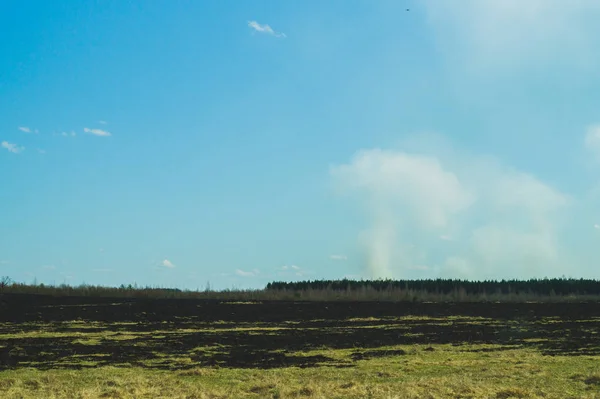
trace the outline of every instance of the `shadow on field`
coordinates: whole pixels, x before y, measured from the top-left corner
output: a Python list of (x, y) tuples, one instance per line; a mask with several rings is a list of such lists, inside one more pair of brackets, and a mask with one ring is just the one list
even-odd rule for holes
[[(0, 315), (0, 348), (0, 367), (70, 368), (75, 369), (108, 365), (130, 365), (161, 369), (180, 369), (203, 366), (237, 367), (242, 368), (315, 367), (319, 366), (352, 367), (355, 361), (384, 356), (408, 356), (402, 350), (384, 350), (384, 346), (450, 344), (454, 345), (495, 344), (501, 347), (478, 349), (482, 351), (506, 350), (521, 347), (535, 348), (545, 355), (600, 355), (600, 305), (594, 304), (450, 304), (315, 302), (272, 302), (252, 304), (235, 304), (201, 300), (114, 300), (82, 298), (55, 298), (12, 295), (4, 297), (3, 311)], [(351, 349), (353, 354), (343, 360), (307, 352), (328, 349)], [(464, 351), (478, 350), (465, 346)]]

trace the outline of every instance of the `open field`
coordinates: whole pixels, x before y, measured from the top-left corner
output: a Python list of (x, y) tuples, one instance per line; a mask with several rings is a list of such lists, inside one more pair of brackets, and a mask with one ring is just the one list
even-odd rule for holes
[(265, 301), (256, 303), (190, 299), (124, 299), (38, 296), (10, 294), (0, 298), (0, 398), (399, 398), (600, 398), (600, 303), (471, 303), (315, 302)]

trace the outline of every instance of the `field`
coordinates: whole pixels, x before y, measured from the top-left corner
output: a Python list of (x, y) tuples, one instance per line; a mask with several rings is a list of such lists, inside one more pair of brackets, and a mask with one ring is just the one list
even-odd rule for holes
[(6, 294), (0, 300), (0, 397), (5, 398), (501, 398), (600, 398), (600, 303), (416, 303), (331, 301), (294, 302), (288, 301), (236, 302), (201, 299), (157, 299), (70, 297)]

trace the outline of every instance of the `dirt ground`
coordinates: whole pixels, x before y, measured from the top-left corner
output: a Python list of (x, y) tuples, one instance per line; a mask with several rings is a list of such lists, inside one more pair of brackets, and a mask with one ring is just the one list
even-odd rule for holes
[[(168, 299), (149, 300), (6, 295), (1, 299), (0, 330), (1, 366), (5, 368), (32, 367), (40, 369), (85, 367), (86, 363), (96, 366), (128, 364), (167, 369), (204, 366), (247, 368), (309, 367), (327, 365), (352, 368), (352, 362), (344, 362), (322, 355), (297, 355), (324, 348), (337, 349), (358, 349), (351, 358), (357, 360), (374, 357), (401, 355), (381, 348), (399, 345), (433, 345), (437, 344), (464, 345), (494, 344), (496, 352), (504, 346), (512, 348), (533, 348), (545, 355), (595, 356), (600, 354), (600, 304), (594, 303), (461, 303), (291, 302), (231, 303), (207, 300)], [(168, 360), (179, 356), (191, 359), (191, 363), (179, 363)]]

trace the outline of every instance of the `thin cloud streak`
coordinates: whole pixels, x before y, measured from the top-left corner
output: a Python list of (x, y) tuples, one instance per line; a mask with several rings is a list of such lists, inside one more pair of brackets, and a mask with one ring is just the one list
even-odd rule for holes
[(256, 21), (253, 20), (248, 22), (248, 26), (257, 32), (266, 34), (271, 35), (277, 37), (285, 38), (286, 37), (285, 33), (277, 32), (272, 29), (268, 24), (261, 24)]
[(31, 133), (31, 129), (28, 127), (21, 126), (17, 128), (19, 129), (19, 130), (26, 133)]
[(99, 129), (96, 129), (84, 128), (84, 132), (87, 133), (91, 134), (96, 136), (105, 137), (111, 136), (111, 133), (107, 131)]
[(236, 269), (235, 274), (242, 277), (253, 277), (258, 275), (259, 274), (259, 270), (255, 269), (251, 271), (245, 271), (240, 269)]

